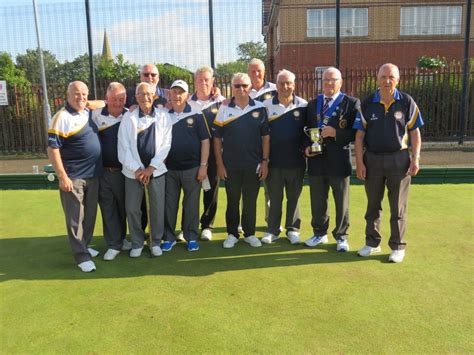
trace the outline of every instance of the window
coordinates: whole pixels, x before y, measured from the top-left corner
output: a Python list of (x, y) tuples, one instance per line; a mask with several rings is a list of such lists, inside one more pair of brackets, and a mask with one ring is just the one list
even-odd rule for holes
[(425, 6), (423, 7), (402, 7), (401, 10), (400, 31), (400, 35), (455, 35), (461, 33), (462, 11), (462, 6)]
[[(307, 9), (307, 37), (335, 37), (336, 33), (336, 10), (333, 8), (329, 9)], [(368, 8), (341, 8), (340, 17), (340, 31), (341, 37), (362, 36), (368, 36)]]

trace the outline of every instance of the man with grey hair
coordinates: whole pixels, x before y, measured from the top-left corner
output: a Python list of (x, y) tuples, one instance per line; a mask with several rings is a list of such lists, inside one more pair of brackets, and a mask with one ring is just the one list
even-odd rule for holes
[(122, 167), (118, 159), (117, 147), (118, 141), (118, 132), (123, 116), (128, 110), (124, 107), (126, 99), (126, 89), (121, 83), (113, 82), (108, 85), (105, 99), (106, 105), (103, 109), (97, 109), (92, 112), (92, 119), (97, 126), (99, 131), (99, 135), (102, 151), (102, 156), (103, 174), (100, 179), (99, 184), (99, 207), (100, 205), (103, 224), (103, 233), (108, 249), (104, 256), (104, 260), (111, 261), (119, 254), (121, 250), (131, 250), (131, 244), (126, 238), (127, 229), (126, 224), (125, 199), (125, 179), (123, 174), (121, 173)]
[[(377, 77), (379, 88), (362, 102), (360, 111), (353, 126), (357, 130), (355, 142), (357, 177), (364, 181), (367, 198), (365, 241), (366, 245), (358, 251), (358, 255), (365, 257), (381, 251), (380, 245), (381, 239), (380, 228), (382, 205), (385, 187), (387, 187), (391, 215), (390, 222), (390, 233), (389, 246), (392, 251), (388, 261), (396, 263), (402, 262), (405, 256), (406, 242), (404, 238), (406, 227), (408, 192), (412, 176), (418, 174), (421, 145), (421, 137), (419, 128), (423, 125), (423, 120), (416, 104), (412, 97), (396, 88), (400, 78), (398, 66), (390, 63), (386, 63), (380, 67)], [(411, 147), (411, 157), (408, 151)]]
[(303, 152), (304, 129), (306, 113), (307, 101), (294, 95), (295, 85), (295, 74), (283, 68), (277, 75), (277, 94), (272, 98), (265, 100), (264, 104), (267, 110), (270, 130), (270, 154), (269, 171), (266, 184), (270, 201), (267, 231), (261, 241), (270, 244), (279, 238), (282, 213), (283, 192), (286, 191), (286, 216), (285, 223), (286, 235), (291, 244), (298, 244), (300, 239), (299, 229), (301, 221), (298, 206), (298, 201), (302, 190), (303, 180), (306, 164)]
[(354, 141), (355, 131), (352, 127), (360, 105), (360, 101), (341, 92), (342, 82), (341, 72), (337, 68), (331, 67), (323, 72), (323, 93), (308, 103), (308, 108), (306, 120), (306, 126), (310, 129), (316, 129), (320, 130), (322, 150), (320, 155), (311, 151), (312, 142), (307, 138), (305, 152), (307, 160), (310, 190), (313, 236), (305, 241), (306, 246), (312, 247), (322, 244), (328, 243), (327, 231), (329, 227), (328, 200), (329, 189), (331, 188), (334, 199), (336, 210), (335, 226), (332, 233), (337, 243), (336, 251), (346, 253), (349, 249), (348, 237), (349, 219), (349, 192), (350, 176), (352, 172), (350, 146), (350, 142)]
[(101, 147), (97, 131), (97, 127), (90, 118), (89, 112), (86, 108), (87, 99), (89, 91), (86, 85), (80, 81), (74, 81), (69, 84), (67, 91), (67, 102), (66, 107), (62, 109), (53, 116), (48, 131), (48, 154), (59, 180), (60, 196), (65, 216), (68, 238), (76, 263), (83, 272), (91, 272), (97, 268), (91, 258), (100, 254), (88, 246), (92, 240), (96, 217), (99, 182), (98, 178), (102, 172)]
[[(212, 93), (214, 86), (214, 72), (212, 68), (205, 66), (197, 69), (194, 75), (195, 93), (189, 98), (188, 103), (194, 110), (201, 111), (207, 121), (208, 127), (212, 127), (214, 121), (219, 108), (225, 97), (218, 95), (217, 97)], [(218, 195), (220, 179), (217, 174), (217, 170), (214, 151), (211, 146), (208, 162), (207, 174), (209, 181), (210, 189), (204, 190), (203, 197), (203, 205), (204, 209), (200, 218), (201, 230), (201, 240), (212, 240), (212, 235), (213, 225), (217, 210)]]
[(261, 241), (255, 237), (256, 217), (256, 202), (258, 195), (261, 181), (265, 179), (268, 173), (269, 151), (270, 142), (267, 113), (263, 104), (250, 98), (248, 94), (251, 88), (251, 84), (249, 76), (243, 73), (235, 73), (232, 79), (232, 98), (229, 105), (222, 105), (217, 114), (213, 128), (214, 151), (216, 159), (217, 171), (219, 177), (225, 181), (227, 199), (226, 222), (228, 235), (223, 244), (223, 248), (233, 248), (238, 241), (239, 234), (238, 227), (240, 219), (239, 204), (241, 196), (243, 201), (242, 218), (242, 226), (244, 234), (244, 241), (255, 247), (261, 247)]
[(130, 256), (135, 258), (140, 256), (144, 247), (145, 234), (141, 226), (142, 211), (141, 206), (144, 193), (148, 192), (149, 199), (150, 235), (149, 246), (152, 256), (159, 256), (163, 254), (160, 246), (164, 231), (165, 183), (165, 174), (167, 170), (165, 163), (171, 144), (171, 120), (164, 110), (158, 110), (153, 104), (155, 89), (150, 83), (141, 83), (137, 85), (136, 94), (139, 108), (125, 114), (119, 129), (118, 138), (118, 157), (122, 167), (122, 172), (125, 176), (126, 210), (132, 245)]
[(251, 80), (252, 86), (249, 96), (253, 99), (259, 101), (264, 101), (272, 97), (277, 93), (277, 89), (275, 84), (265, 80), (265, 66), (262, 60), (256, 58), (252, 58), (248, 64), (248, 74)]

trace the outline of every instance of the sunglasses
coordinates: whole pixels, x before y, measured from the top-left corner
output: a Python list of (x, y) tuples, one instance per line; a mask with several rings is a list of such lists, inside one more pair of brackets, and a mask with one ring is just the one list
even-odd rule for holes
[(159, 74), (156, 73), (143, 73), (141, 74), (145, 77), (149, 77), (150, 76), (154, 78), (155, 77)]
[(246, 89), (249, 85), (250, 84), (236, 84), (232, 85), (237, 89), (242, 88)]

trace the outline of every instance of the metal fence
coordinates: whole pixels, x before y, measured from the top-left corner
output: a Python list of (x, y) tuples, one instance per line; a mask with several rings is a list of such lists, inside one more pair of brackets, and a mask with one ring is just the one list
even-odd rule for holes
[[(460, 102), (462, 82), (462, 66), (457, 63), (453, 63), (437, 72), (421, 71), (416, 68), (401, 68), (400, 89), (412, 95), (419, 107), (425, 122), (422, 133), (424, 139), (433, 141), (452, 140), (457, 139), (460, 130), (459, 121)], [(8, 89), (10, 106), (6, 107), (0, 107), (0, 152), (7, 153), (22, 152), (45, 153), (47, 143), (45, 123), (43, 117), (42, 91), (39, 85), (28, 87), (13, 87)], [(376, 89), (376, 68), (372, 69), (347, 69), (343, 71), (343, 91), (350, 95), (363, 98)], [(296, 94), (308, 100), (315, 97), (322, 85), (322, 78), (313, 72), (296, 72)], [(49, 99), (52, 112), (58, 111), (65, 104), (66, 88), (62, 86), (48, 85)], [(229, 96), (230, 90), (230, 77), (216, 77), (216, 84), (221, 90), (224, 95)], [(466, 119), (466, 136), (474, 137), (474, 111), (468, 109)], [(470, 72), (469, 108), (474, 105), (474, 72)], [(103, 97), (108, 82), (98, 82), (98, 89), (99, 97)], [(133, 82), (128, 82), (126, 86), (132, 86)], [(170, 83), (163, 83), (164, 87)], [(190, 83), (191, 89), (194, 83)]]

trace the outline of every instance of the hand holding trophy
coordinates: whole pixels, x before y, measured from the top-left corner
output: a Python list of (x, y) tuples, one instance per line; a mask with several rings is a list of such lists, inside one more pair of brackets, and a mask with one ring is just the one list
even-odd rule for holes
[(307, 151), (307, 155), (310, 156), (314, 156), (320, 154), (322, 154), (322, 139), (320, 133), (320, 128), (313, 128), (305, 127), (304, 129), (304, 133), (308, 136), (313, 143), (312, 144)]

